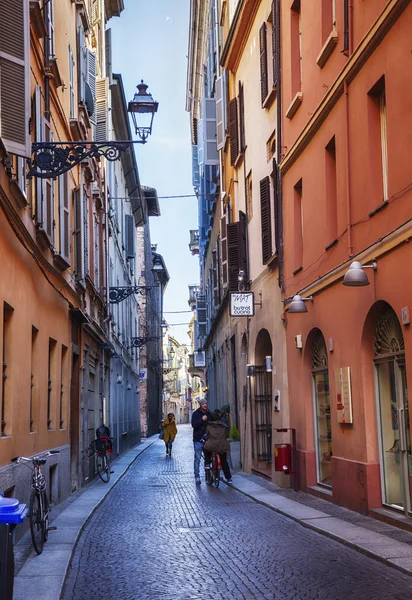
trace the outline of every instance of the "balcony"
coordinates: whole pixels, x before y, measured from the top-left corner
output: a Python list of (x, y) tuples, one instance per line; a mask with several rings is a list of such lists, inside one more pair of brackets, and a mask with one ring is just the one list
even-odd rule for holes
[(189, 298), (188, 303), (191, 309), (191, 310), (195, 310), (196, 306), (196, 297), (200, 291), (200, 287), (197, 285), (189, 285)]
[(121, 13), (124, 9), (124, 0), (105, 0), (105, 4), (107, 20), (108, 20), (113, 17), (119, 17)]
[(199, 253), (199, 230), (190, 230), (190, 237), (189, 250), (191, 251), (192, 255), (198, 255)]

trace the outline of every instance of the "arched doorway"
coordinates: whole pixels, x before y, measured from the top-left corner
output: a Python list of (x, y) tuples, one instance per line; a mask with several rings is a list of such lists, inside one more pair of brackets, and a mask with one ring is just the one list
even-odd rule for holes
[(312, 373), (314, 402), (315, 424), (315, 441), (317, 464), (317, 479), (319, 484), (332, 487), (331, 467), (332, 447), (332, 440), (331, 417), (327, 350), (323, 334), (318, 330), (315, 334), (312, 344)]
[(373, 356), (376, 374), (376, 387), (378, 426), (382, 484), (383, 503), (395, 508), (402, 510), (407, 514), (411, 512), (411, 492), (412, 458), (410, 436), (410, 428), (405, 361), (404, 342), (401, 326), (395, 312), (389, 305), (384, 304), (379, 314), (374, 335)]
[(265, 358), (269, 356), (272, 360), (272, 345), (270, 336), (267, 330), (264, 329), (259, 332), (256, 342), (255, 351), (255, 357), (256, 363), (253, 367), (249, 378), (251, 397), (252, 445), (252, 457), (256, 462), (256, 466), (262, 468), (269, 467), (272, 461), (272, 376), (271, 365), (269, 370)]

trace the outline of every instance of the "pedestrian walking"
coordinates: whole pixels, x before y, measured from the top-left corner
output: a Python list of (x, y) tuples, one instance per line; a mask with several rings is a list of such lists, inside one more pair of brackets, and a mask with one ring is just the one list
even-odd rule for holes
[(229, 444), (228, 440), (229, 434), (229, 427), (227, 421), (223, 418), (220, 410), (216, 409), (212, 414), (212, 420), (207, 422), (206, 431), (206, 441), (204, 447), (205, 460), (210, 461), (210, 453), (219, 454), (224, 475), (228, 484), (232, 483), (231, 473), (227, 458), (227, 453), (229, 450)]
[(206, 436), (206, 425), (211, 419), (211, 414), (208, 408), (208, 402), (206, 397), (200, 400), (200, 406), (197, 410), (193, 412), (191, 422), (193, 429), (194, 459), (194, 475), (196, 484), (201, 484), (199, 469)]
[(172, 446), (175, 439), (177, 432), (177, 430), (174, 413), (168, 413), (167, 418), (163, 421), (162, 425), (164, 436), (163, 438), (165, 443), (166, 449), (166, 456), (171, 456), (172, 452)]

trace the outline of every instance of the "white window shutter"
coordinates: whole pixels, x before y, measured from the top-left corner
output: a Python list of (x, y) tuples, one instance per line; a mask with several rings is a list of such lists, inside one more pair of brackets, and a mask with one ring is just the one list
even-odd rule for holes
[(206, 326), (207, 322), (206, 311), (206, 296), (198, 294), (196, 297), (197, 324), (198, 328), (198, 337), (206, 337)]
[(135, 259), (135, 221), (133, 215), (125, 215), (125, 225), (126, 259)]
[(108, 140), (108, 92), (109, 82), (108, 78), (96, 80), (96, 108), (95, 112), (96, 116), (95, 142), (102, 142)]
[(223, 76), (216, 79), (216, 118), (217, 140), (217, 149), (218, 151), (224, 148), (226, 136), (225, 126), (224, 119), (225, 114), (224, 97), (224, 83)]
[(221, 266), (222, 264), (221, 272), (222, 288), (225, 290), (228, 286), (228, 276), (227, 243), (227, 218), (225, 214), (220, 220), (220, 227), (221, 259)]
[(71, 235), (70, 212), (69, 189), (69, 183), (68, 174), (67, 172), (59, 177), (59, 254), (69, 265), (71, 261)]
[(87, 79), (86, 60), (86, 43), (83, 25), (80, 24), (78, 28), (78, 93), (79, 103), (85, 104), (85, 86)]
[(110, 28), (105, 31), (105, 53), (106, 71), (106, 75), (109, 79), (109, 83), (112, 83), (112, 49), (111, 32)]
[(90, 118), (91, 123), (96, 125), (96, 88), (96, 57), (94, 53), (90, 50), (86, 48), (86, 72), (87, 82), (90, 88), (91, 94), (93, 99), (94, 107), (94, 111)]
[(199, 166), (204, 164), (205, 162), (204, 155), (205, 157), (204, 149), (203, 128), (203, 120), (199, 120), (197, 124), (197, 128), (198, 146), (197, 145), (198, 151), (198, 164)]
[(84, 264), (83, 231), (82, 232), (83, 224), (83, 213), (82, 184), (73, 192), (74, 208), (75, 213), (74, 216), (74, 228), (75, 258), (75, 275), (77, 281), (84, 279)]
[[(42, 113), (41, 98), (41, 89), (39, 85), (35, 85), (34, 102), (35, 130), (35, 141), (39, 142), (43, 141)], [(42, 226), (43, 220), (43, 198), (44, 180), (37, 178), (35, 179), (36, 193), (36, 210), (35, 208), (36, 222)]]
[(0, 2), (0, 137), (8, 152), (29, 158), (31, 154), (31, 140), (29, 132), (30, 106), (30, 43), (29, 4), (27, 0), (14, 0)]
[(205, 98), (203, 104), (202, 120), (203, 124), (203, 134), (204, 156), (204, 165), (219, 165), (219, 156), (217, 148), (216, 114), (216, 102), (215, 98)]

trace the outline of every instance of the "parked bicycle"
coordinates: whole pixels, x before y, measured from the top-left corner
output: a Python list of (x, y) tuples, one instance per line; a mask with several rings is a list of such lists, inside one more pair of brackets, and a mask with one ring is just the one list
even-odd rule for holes
[(48, 532), (56, 527), (49, 527), (49, 513), (51, 509), (48, 498), (46, 488), (46, 482), (40, 467), (47, 462), (47, 458), (53, 455), (61, 453), (57, 450), (51, 450), (30, 458), (21, 456), (12, 458), (11, 461), (28, 466), (32, 472), (31, 487), (31, 492), (29, 508), (30, 529), (33, 546), (37, 554), (42, 554), (44, 544), (48, 538)]
[(205, 467), (205, 475), (206, 483), (210, 485), (214, 485), (216, 488), (219, 487), (221, 474), (221, 460), (219, 454), (215, 453), (211, 453), (211, 464)]
[(89, 456), (95, 456), (96, 469), (101, 480), (106, 483), (109, 482), (112, 471), (111, 468), (112, 444), (112, 440), (109, 429), (105, 426), (101, 426), (96, 431), (96, 439), (89, 445)]

